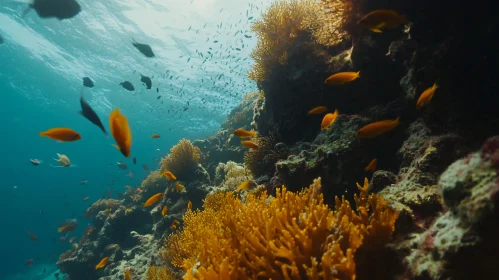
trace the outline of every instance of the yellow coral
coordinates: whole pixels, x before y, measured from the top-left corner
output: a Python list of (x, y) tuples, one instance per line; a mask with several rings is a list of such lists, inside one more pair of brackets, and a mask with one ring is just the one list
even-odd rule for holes
[(308, 28), (312, 34), (317, 43), (327, 46), (331, 46), (339, 44), (348, 37), (348, 35), (352, 29), (352, 23), (356, 23), (356, 14), (354, 10), (353, 0), (318, 0), (313, 3), (314, 7), (310, 10), (312, 11), (312, 16), (305, 18), (302, 24), (302, 28)]
[(193, 145), (190, 141), (186, 139), (181, 139), (179, 143), (174, 146), (170, 149), (170, 154), (162, 159), (161, 163), (160, 174), (168, 170), (172, 172), (175, 176), (181, 180), (185, 180), (186, 175), (196, 168), (198, 163), (201, 156), (201, 152), (199, 148)]
[(280, 64), (286, 64), (288, 59), (288, 52), (294, 45), (301, 32), (309, 32), (317, 43), (327, 46), (331, 46), (336, 45), (342, 42), (358, 29), (356, 23), (360, 8), (360, 0), (276, 0), (262, 15), (262, 19), (253, 23), (252, 30), (257, 33), (258, 39), (257, 46), (250, 56), (255, 60), (255, 64), (250, 71), (248, 75), (249, 78), (256, 81), (267, 80), (274, 67)]
[(170, 270), (166, 268), (157, 266), (150, 266), (147, 271), (146, 280), (173, 280), (177, 279), (177, 278), (174, 273)]
[(286, 63), (288, 50), (293, 44), (299, 32), (303, 27), (304, 19), (309, 17), (315, 7), (312, 0), (279, 0), (272, 3), (268, 10), (262, 14), (262, 20), (258, 20), (253, 23), (252, 29), (257, 35), (259, 40), (256, 47), (250, 56), (257, 62), (249, 72), (248, 77), (253, 80), (257, 81), (267, 79), (271, 72), (273, 67), (277, 65)]
[(232, 193), (217, 193), (206, 197), (203, 211), (188, 212), (184, 217), (184, 230), (169, 236), (165, 253), (175, 266), (185, 268), (184, 279), (350, 279), (356, 278), (355, 253), (360, 247), (379, 248), (385, 244), (391, 236), (398, 213), (389, 208), (384, 200), (376, 194), (367, 195), (368, 183), (367, 178), (363, 187), (359, 187), (360, 195), (355, 197), (357, 207), (356, 211), (352, 209), (349, 202), (344, 199), (336, 199), (336, 208), (332, 212), (324, 202), (319, 177), (310, 187), (303, 190), (299, 194), (288, 192), (285, 187), (278, 191), (275, 198), (267, 199), (266, 195), (258, 196), (249, 194), (244, 203)]

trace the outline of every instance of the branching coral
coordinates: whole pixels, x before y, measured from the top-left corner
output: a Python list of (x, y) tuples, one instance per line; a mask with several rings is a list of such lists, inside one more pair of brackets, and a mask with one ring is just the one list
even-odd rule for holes
[(221, 185), (229, 188), (234, 190), (243, 182), (247, 180), (252, 180), (253, 176), (251, 175), (251, 171), (243, 166), (236, 163), (232, 161), (230, 161), (225, 164), (220, 162), (216, 169), (216, 173), (219, 177), (223, 176), (223, 180)]
[(317, 43), (327, 46), (333, 46), (342, 42), (358, 29), (356, 23), (359, 12), (361, 0), (279, 0), (274, 2), (262, 15), (262, 19), (254, 22), (252, 29), (257, 35), (259, 40), (256, 47), (251, 56), (256, 62), (248, 75), (249, 78), (256, 81), (266, 80), (269, 76), (275, 66), (286, 63), (288, 58), (288, 52), (295, 44), (297, 38), (299, 38), (300, 33), (308, 32)]
[(302, 28), (306, 28), (311, 31), (312, 35), (317, 43), (327, 46), (337, 45), (347, 38), (353, 31), (356, 21), (357, 12), (354, 8), (359, 7), (351, 0), (318, 0), (313, 3), (314, 7), (311, 9), (312, 13), (312, 16), (305, 18), (302, 24)]
[(258, 196), (248, 194), (245, 204), (231, 193), (217, 193), (206, 198), (203, 211), (188, 212), (184, 217), (184, 231), (171, 235), (167, 242), (165, 255), (169, 255), (173, 265), (184, 268), (186, 272), (184, 279), (350, 279), (355, 279), (356, 275), (355, 253), (361, 246), (375, 249), (385, 245), (391, 236), (398, 213), (392, 210), (382, 198), (375, 194), (367, 195), (368, 183), (366, 178), (363, 188), (359, 186), (360, 196), (355, 195), (356, 211), (352, 209), (348, 200), (337, 198), (335, 211), (330, 210), (324, 202), (319, 178), (309, 187), (296, 194), (287, 191), (285, 187), (277, 191), (276, 197), (267, 199), (266, 195)]
[(119, 200), (111, 199), (102, 199), (95, 202), (86, 210), (85, 215), (86, 218), (94, 218), (99, 212), (110, 209), (113, 211), (117, 209), (121, 206), (121, 202)]
[(262, 14), (262, 20), (258, 20), (254, 22), (252, 29), (257, 35), (259, 39), (256, 47), (250, 56), (257, 62), (248, 74), (249, 78), (256, 81), (267, 79), (271, 72), (273, 67), (277, 65), (286, 63), (288, 49), (293, 45), (298, 33), (303, 28), (305, 19), (310, 17), (315, 7), (312, 0), (288, 0), (286, 1), (280, 0), (272, 3), (268, 10)]
[(244, 163), (246, 168), (250, 170), (254, 177), (258, 177), (265, 174), (269, 168), (273, 168), (273, 163), (277, 162), (278, 156), (274, 150), (275, 140), (271, 135), (266, 137), (260, 137), (252, 138), (251, 141), (258, 145), (258, 148), (248, 150), (244, 155)]
[(161, 167), (160, 172), (171, 171), (175, 176), (181, 180), (185, 180), (187, 175), (194, 169), (196, 168), (198, 163), (201, 156), (200, 149), (192, 144), (189, 140), (183, 139), (178, 143), (170, 149), (170, 154), (163, 158), (161, 162)]
[(146, 280), (173, 280), (177, 279), (175, 275), (172, 272), (172, 271), (163, 267), (155, 266), (150, 266), (147, 271), (146, 278)]

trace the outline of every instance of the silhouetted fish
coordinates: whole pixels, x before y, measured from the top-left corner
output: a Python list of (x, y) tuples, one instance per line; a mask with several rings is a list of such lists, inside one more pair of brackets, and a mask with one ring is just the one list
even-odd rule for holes
[(134, 91), (134, 87), (130, 82), (126, 81), (123, 82), (119, 84), (121, 85), (121, 86), (129, 91)]
[(149, 89), (151, 89), (152, 85), (152, 81), (151, 78), (150, 78), (146, 76), (141, 75), (141, 82), (145, 83), (146, 84), (146, 88)]
[(23, 13), (22, 18), (32, 9), (36, 11), (39, 17), (44, 18), (52, 18), (54, 17), (60, 20), (64, 19), (68, 19), (73, 17), (77, 15), (81, 10), (80, 4), (74, 0), (34, 0), (31, 5), (30, 3)]
[(92, 88), (94, 87), (94, 83), (92, 81), (89, 77), (84, 77), (83, 80), (83, 85), (86, 87)]
[(136, 164), (136, 157), (133, 158), (133, 163)]
[(3, 37), (0, 35), (0, 45), (4, 43)]
[(132, 43), (134, 47), (135, 47), (143, 54), (147, 57), (155, 57), (154, 53), (153, 53), (152, 49), (149, 45), (145, 44), (142, 44), (137, 42), (133, 39), (134, 40)]
[(83, 92), (81, 92), (80, 100), (80, 104), (82, 109), (79, 113), (95, 125), (99, 127), (105, 134), (107, 137), (107, 133), (101, 121), (98, 116), (88, 103), (83, 99)]

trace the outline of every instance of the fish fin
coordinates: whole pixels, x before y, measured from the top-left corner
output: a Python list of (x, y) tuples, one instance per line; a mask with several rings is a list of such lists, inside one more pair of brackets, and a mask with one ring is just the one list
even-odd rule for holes
[(360, 71), (359, 71), (356, 73), (358, 78), (360, 78)]
[(30, 12), (33, 7), (32, 4), (28, 4), (28, 6), (26, 7), (21, 15), (21, 18), (23, 18)]
[(112, 146), (118, 150), (121, 151), (121, 149), (118, 145), (114, 144), (111, 144), (111, 146)]
[(39, 136), (41, 137), (46, 136), (45, 133), (46, 132), (39, 132)]
[(370, 28), (370, 30), (376, 33), (382, 33), (382, 30), (381, 30), (377, 28)]
[(58, 143), (63, 143), (63, 141), (59, 140), (55, 141)]

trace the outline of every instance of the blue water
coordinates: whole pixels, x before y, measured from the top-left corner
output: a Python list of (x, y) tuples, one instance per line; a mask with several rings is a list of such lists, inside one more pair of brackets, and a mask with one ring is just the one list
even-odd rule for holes
[[(0, 151), (0, 168), (2, 176), (0, 186), (0, 203), (2, 212), (0, 238), (1, 266), (0, 279), (42, 279), (56, 270), (55, 263), (60, 253), (70, 248), (68, 242), (61, 242), (57, 229), (63, 220), (77, 218), (80, 226), (77, 231), (68, 235), (79, 237), (89, 221), (82, 216), (87, 207), (110, 190), (123, 193), (125, 185), (138, 186), (149, 172), (142, 169), (144, 162), (152, 169), (157, 168), (157, 159), (163, 156), (181, 137), (193, 140), (214, 134), (231, 109), (238, 104), (244, 94), (257, 88), (245, 76), (252, 62), (248, 55), (256, 43), (256, 38), (246, 38), (251, 24), (248, 16), (258, 17), (263, 3), (244, 0), (152, 0), (148, 1), (130, 0), (79, 0), (83, 12), (70, 20), (40, 19), (33, 10), (24, 19), (20, 17), (27, 3), (18, 1), (2, 1), (0, 9), (0, 35), (5, 40), (0, 49), (0, 118), (2, 132)], [(84, 88), (84, 95), (109, 131), (108, 118), (110, 111), (116, 107), (128, 118), (133, 134), (132, 156), (128, 159), (110, 145), (115, 141), (106, 137), (98, 128), (78, 114), (80, 94), (83, 76), (90, 76), (95, 83), (95, 88)], [(37, 136), (40, 131), (59, 126), (71, 127), (82, 135), (82, 141), (63, 143)], [(146, 58), (130, 44), (132, 37), (139, 42), (151, 45), (157, 58)], [(69, 168), (52, 168), (57, 152), (67, 155), (74, 165)], [(140, 74), (153, 77), (153, 89), (147, 90), (140, 82)], [(132, 82), (137, 90), (133, 94), (118, 86), (125, 80)], [(203, 63), (210, 47), (219, 53)], [(119, 160), (127, 163), (129, 170), (122, 171), (116, 165)], [(29, 162), (30, 157), (44, 161), (38, 167)], [(32, 242), (26, 231), (32, 232), (38, 236), (38, 242)], [(36, 259), (31, 268), (25, 265), (26, 259)], [(148, 138), (155, 133), (160, 133), (161, 139)], [(137, 157), (137, 165), (133, 165), (132, 157)], [(81, 202), (86, 195), (90, 197), (89, 201)], [(81, 180), (88, 180), (88, 184), (80, 185)], [(133, 177), (124, 176), (132, 170)], [(40, 274), (47, 267), (46, 275)]]

